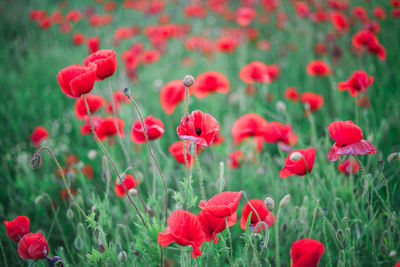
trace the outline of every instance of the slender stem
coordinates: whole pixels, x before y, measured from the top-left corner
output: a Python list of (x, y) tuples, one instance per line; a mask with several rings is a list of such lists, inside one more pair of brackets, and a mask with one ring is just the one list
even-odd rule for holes
[(276, 241), (275, 252), (275, 262), (276, 266), (280, 266), (280, 262), (279, 247), (279, 226), (278, 224), (279, 220), (279, 216), (280, 210), (279, 208), (276, 215), (275, 230), (275, 237)]
[(1, 248), (3, 258), (3, 262), (4, 262), (6, 267), (8, 267), (7, 259), (5, 254), (4, 249), (0, 238), (0, 250)]
[(226, 228), (228, 233), (229, 244), (230, 248), (229, 259), (231, 265), (233, 265), (233, 250), (232, 241), (231, 234), (229, 229), (228, 220), (227, 222), (227, 217), (225, 217)]
[(203, 200), (206, 200), (206, 196), (205, 191), (203, 178), (201, 168), (200, 169), (199, 157), (196, 157), (197, 153), (197, 149), (195, 149), (196, 151), (194, 156), (195, 158), (195, 163), (198, 171), (199, 177), (199, 182), (200, 186), (201, 194)]
[[(120, 182), (122, 184), (127, 197), (136, 210), (144, 226), (147, 228), (147, 225), (144, 220), (138, 208), (131, 198), (125, 185), (123, 180), (122, 179), (114, 162), (109, 155), (106, 150), (97, 136), (96, 132), (95, 132), (92, 120), (91, 115), (88, 104), (86, 99), (86, 95), (84, 93), (83, 96), (85, 103), (91, 126), (92, 133), (97, 143), (100, 147), (102, 151), (106, 156), (110, 162), (113, 167), (114, 171), (115, 171)], [(114, 126), (118, 128), (118, 124)]]

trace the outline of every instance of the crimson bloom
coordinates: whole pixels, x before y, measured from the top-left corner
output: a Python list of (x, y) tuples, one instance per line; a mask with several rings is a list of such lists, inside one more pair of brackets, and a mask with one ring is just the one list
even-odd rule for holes
[(240, 168), (242, 163), (245, 159), (245, 158), (242, 151), (241, 150), (237, 150), (228, 155), (227, 161), (229, 168), (235, 169)]
[(312, 171), (316, 153), (315, 149), (313, 147), (309, 147), (311, 148), (295, 150), (289, 154), (286, 158), (284, 162), (284, 166), (279, 173), (281, 178), (285, 178), (289, 176), (294, 175), (302, 176)]
[(300, 97), (301, 101), (305, 107), (306, 116), (310, 115), (309, 114), (310, 111), (311, 113), (320, 110), (324, 103), (323, 95), (317, 94), (310, 92), (306, 92), (300, 95), (302, 96)]
[(88, 38), (86, 42), (87, 47), (90, 54), (97, 52), (100, 48), (100, 38), (96, 36), (94, 37)]
[(85, 58), (84, 63), (85, 67), (91, 64), (93, 64), (97, 66), (96, 71), (96, 79), (99, 80), (104, 80), (104, 79), (113, 75), (117, 67), (117, 61), (116, 54), (114, 50), (99, 50)]
[(246, 83), (251, 84), (256, 83), (254, 82), (263, 83), (267, 83), (268, 81), (267, 70), (267, 66), (263, 63), (259, 61), (254, 61), (250, 63), (241, 68), (239, 75), (240, 79)]
[(19, 256), (24, 259), (32, 259), (36, 260), (41, 259), (47, 256), (49, 252), (48, 244), (47, 243), (44, 236), (40, 233), (30, 233), (25, 235), (24, 235), (18, 244), (18, 250), (17, 248), (18, 254)]
[(368, 76), (366, 72), (364, 71), (355, 71), (351, 77), (346, 81), (343, 81), (338, 83), (338, 87), (339, 91), (342, 91), (349, 90), (352, 97), (356, 97), (360, 92), (365, 93), (366, 93), (368, 87), (372, 84), (374, 80), (373, 76)]
[[(170, 154), (174, 157), (177, 162), (185, 165), (185, 167), (190, 168), (193, 166), (194, 162), (194, 158), (190, 153), (190, 148), (191, 144), (190, 142), (186, 142), (186, 146), (184, 148), (184, 141), (178, 141), (172, 144), (171, 144), (168, 150)], [(186, 161), (185, 158), (184, 153), (186, 153)]]
[(307, 74), (309, 74), (311, 76), (315, 76), (324, 77), (330, 74), (331, 72), (329, 65), (322, 60), (314, 60), (310, 62), (309, 62), (306, 68)]
[(374, 146), (367, 141), (362, 139), (363, 137), (362, 133), (361, 128), (356, 125), (351, 121), (335, 121), (328, 126), (328, 130), (331, 136), (336, 142), (332, 147), (328, 155), (328, 159), (331, 161), (336, 161), (340, 155), (354, 155), (375, 154), (377, 150)]
[(215, 49), (220, 52), (225, 53), (232, 53), (236, 49), (238, 45), (238, 41), (236, 39), (229, 37), (222, 37), (218, 39), (215, 44)]
[(39, 126), (37, 126), (32, 133), (30, 137), (30, 140), (31, 142), (36, 148), (39, 147), (40, 143), (44, 140), (49, 138), (49, 134), (45, 127)]
[[(162, 137), (164, 133), (164, 126), (163, 122), (159, 119), (158, 119), (152, 116), (154, 115), (149, 115), (148, 117), (144, 118), (144, 120), (147, 136), (149, 141), (151, 141)], [(141, 120), (137, 120), (132, 126), (130, 137), (135, 144), (141, 144), (146, 142), (146, 140), (143, 127)]]
[[(80, 130), (82, 135), (84, 136), (92, 132), (92, 129), (90, 121), (88, 116), (87, 116), (83, 119), (85, 119), (85, 124), (82, 125)], [(102, 117), (98, 115), (96, 115), (91, 117), (92, 119), (93, 126), (95, 131), (100, 124), (102, 120)]]
[(296, 88), (294, 87), (288, 87), (285, 91), (284, 95), (285, 99), (290, 100), (294, 102), (298, 102), (299, 100), (299, 94)]
[(4, 224), (6, 228), (6, 234), (15, 242), (19, 242), (20, 239), (25, 235), (29, 233), (29, 229), (30, 223), (29, 218), (25, 216), (19, 216), (14, 219), (15, 220), (9, 221), (4, 221)]
[(307, 238), (298, 240), (293, 243), (290, 252), (291, 257), (293, 262), (292, 267), (314, 267), (318, 266), (321, 257), (324, 252), (324, 247), (322, 243), (316, 240)]
[(219, 93), (225, 94), (229, 92), (229, 82), (227, 78), (221, 73), (213, 71), (207, 71), (197, 76), (191, 91), (195, 97), (200, 98), (204, 98), (210, 94), (218, 92)]
[(297, 136), (292, 130), (292, 126), (286, 123), (284, 126), (281, 122), (273, 121), (268, 123), (263, 136), (264, 141), (268, 143), (274, 143), (278, 142), (281, 149), (285, 151), (290, 151), (292, 146), (296, 145), (296, 144), (298, 140)]
[[(101, 120), (99, 124), (95, 130), (95, 132), (100, 141), (103, 141), (108, 137), (114, 136), (118, 134), (118, 132), (121, 137), (124, 137), (123, 127), (125, 123), (122, 119), (111, 117), (107, 117), (102, 120)], [(118, 129), (117, 130), (116, 123), (118, 127)]]
[(353, 159), (346, 159), (339, 164), (338, 167), (339, 172), (343, 173), (347, 176), (349, 176), (352, 172), (353, 174), (356, 173), (359, 169), (360, 167), (359, 162)]
[(205, 146), (209, 146), (213, 142), (215, 135), (219, 132), (219, 127), (218, 123), (214, 117), (208, 113), (204, 113), (199, 110), (195, 110), (189, 115), (182, 118), (180, 124), (177, 128), (177, 133), (180, 139), (194, 142), (197, 145)]
[[(87, 94), (86, 97), (87, 102), (89, 107), (89, 112), (90, 110), (91, 114), (96, 113), (105, 103), (105, 99), (102, 97), (98, 95), (91, 94)], [(81, 96), (81, 97), (77, 99), (75, 103), (74, 110), (76, 117), (80, 120), (84, 120), (86, 116), (88, 116), (85, 102), (83, 96)]]
[(72, 36), (73, 44), (77, 46), (82, 45), (85, 40), (85, 35), (81, 33), (78, 32), (76, 33)]
[(250, 25), (257, 15), (257, 13), (255, 9), (247, 7), (240, 7), (242, 8), (238, 8), (237, 13), (236, 21), (238, 25), (242, 27), (246, 27)]
[(173, 113), (178, 105), (184, 100), (185, 96), (186, 89), (182, 81), (180, 80), (175, 80), (169, 82), (165, 84), (161, 90), (160, 95), (160, 100), (161, 106), (163, 109), (165, 113), (169, 115)]
[(74, 64), (63, 69), (58, 73), (57, 78), (59, 84), (63, 93), (72, 98), (77, 98), (84, 94), (89, 93), (93, 88), (96, 78), (96, 65), (92, 64), (85, 66)]
[(256, 199), (250, 199), (245, 205), (242, 210), (242, 214), (240, 222), (240, 225), (243, 230), (246, 230), (247, 221), (250, 214), (251, 213), (250, 225), (249, 226), (253, 228), (250, 232), (265, 230), (266, 228), (264, 224), (258, 224), (263, 221), (268, 227), (273, 226), (277, 218), (271, 214), (267, 208), (262, 200)]
[(183, 246), (192, 246), (192, 257), (195, 258), (202, 255), (200, 248), (203, 244), (205, 237), (205, 235), (202, 229), (202, 226), (197, 216), (191, 212), (180, 209), (177, 209), (169, 216), (168, 221), (168, 227), (166, 227), (165, 232), (160, 232), (158, 235), (158, 242), (162, 247), (166, 247), (175, 241), (178, 245)]
[[(123, 180), (123, 183), (128, 191), (133, 188), (136, 188), (136, 186), (140, 185), (140, 181), (136, 179), (131, 175), (129, 174), (125, 174), (125, 176)], [(115, 194), (119, 197), (124, 197), (126, 193), (125, 192), (124, 187), (120, 182), (119, 178), (117, 178), (114, 183), (114, 188)]]
[[(225, 230), (226, 227), (230, 227), (236, 224), (237, 218), (237, 212), (234, 212), (231, 216), (227, 216), (225, 221), (225, 218), (219, 218), (214, 216), (210, 213), (203, 210), (202, 209), (197, 216), (202, 226), (203, 231), (205, 235), (205, 242), (210, 242), (208, 241), (214, 240), (214, 244), (217, 244), (218, 242), (217, 234)], [(228, 225), (226, 223), (227, 221)]]
[(223, 218), (231, 215), (236, 212), (238, 207), (242, 192), (232, 192), (226, 191), (228, 192), (223, 192), (215, 195), (207, 201), (203, 200), (199, 201), (199, 207), (203, 210), (210, 213), (214, 216), (218, 218)]
[(268, 123), (263, 117), (257, 114), (253, 113), (249, 113), (242, 116), (236, 120), (231, 130), (235, 145), (239, 144), (245, 139), (251, 137), (263, 136)]
[(349, 29), (348, 23), (343, 13), (339, 11), (338, 11), (331, 13), (331, 21), (336, 30), (339, 31), (347, 32)]

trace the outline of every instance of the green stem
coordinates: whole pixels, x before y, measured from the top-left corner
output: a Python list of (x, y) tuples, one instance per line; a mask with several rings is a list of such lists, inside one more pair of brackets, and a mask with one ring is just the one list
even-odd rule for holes
[(278, 226), (279, 220), (279, 216), (280, 210), (279, 208), (276, 215), (275, 228), (275, 237), (276, 241), (275, 252), (275, 262), (276, 266), (280, 266), (280, 262), (279, 247), (279, 224)]
[(6, 267), (8, 267), (7, 259), (5, 254), (4, 249), (0, 238), (0, 248), (2, 252), (3, 260), (4, 263)]
[(230, 249), (229, 258), (230, 264), (233, 265), (233, 250), (232, 241), (231, 234), (229, 229), (228, 220), (227, 222), (227, 217), (225, 217), (226, 228), (227, 230), (229, 242)]
[(199, 182), (200, 186), (201, 194), (203, 200), (207, 200), (206, 197), (204, 184), (203, 177), (199, 161), (199, 157), (196, 157), (197, 155), (197, 149), (194, 150), (196, 150), (195, 153), (194, 157), (195, 157), (195, 161), (196, 167), (198, 171), (199, 177)]

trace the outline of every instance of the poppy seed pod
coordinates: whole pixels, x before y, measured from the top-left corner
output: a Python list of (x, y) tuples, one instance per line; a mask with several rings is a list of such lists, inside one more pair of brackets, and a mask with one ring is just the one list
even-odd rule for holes
[(292, 195), (288, 194), (284, 196), (281, 200), (279, 204), (279, 208), (284, 208), (289, 203), (291, 196)]
[(266, 206), (269, 211), (273, 211), (275, 207), (275, 203), (273, 198), (269, 197), (267, 197), (264, 201), (265, 206)]
[(190, 75), (186, 75), (183, 79), (183, 82), (184, 86), (188, 88), (192, 86), (194, 82), (194, 77)]

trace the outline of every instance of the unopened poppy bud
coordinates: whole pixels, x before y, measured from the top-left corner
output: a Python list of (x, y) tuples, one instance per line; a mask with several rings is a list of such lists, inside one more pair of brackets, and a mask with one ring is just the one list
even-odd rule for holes
[(72, 210), (69, 208), (66, 213), (66, 217), (70, 220), (72, 220), (74, 218), (74, 214)]
[(380, 172), (383, 172), (384, 168), (384, 161), (380, 160), (377, 162), (377, 167)]
[(293, 152), (290, 156), (290, 160), (292, 161), (296, 161), (302, 158), (303, 157), (301, 153), (297, 152)]
[(32, 169), (36, 169), (40, 167), (41, 166), (41, 162), (42, 162), (40, 153), (35, 153), (32, 157), (30, 161), (30, 164)]
[(125, 251), (121, 251), (118, 255), (118, 257), (119, 261), (123, 262), (121, 261), (126, 261), (127, 259), (127, 253)]
[(126, 97), (130, 97), (131, 93), (130, 89), (128, 88), (124, 88), (123, 90), (123, 94), (124, 93)]
[(390, 162), (397, 159), (399, 155), (399, 153), (397, 152), (393, 153), (392, 153), (387, 157), (387, 161)]
[(338, 241), (342, 242), (343, 240), (343, 234), (342, 230), (339, 229), (336, 233), (336, 237)]
[(276, 105), (276, 109), (281, 112), (285, 112), (286, 110), (286, 105), (285, 103), (281, 101), (277, 101)]
[(279, 204), (279, 208), (284, 208), (289, 202), (291, 197), (290, 194), (288, 194), (284, 196), (281, 200)]
[(35, 205), (38, 205), (41, 201), (43, 199), (43, 195), (38, 195), (40, 196), (36, 197), (34, 201)]
[(97, 155), (97, 151), (95, 150), (89, 150), (88, 153), (88, 158), (91, 159), (95, 159)]
[(78, 236), (74, 239), (73, 244), (75, 248), (75, 249), (80, 251), (82, 249), (83, 243), (82, 239)]
[(225, 181), (222, 177), (222, 179), (220, 178), (218, 179), (217, 180), (217, 187), (219, 192), (222, 192), (225, 186)]
[(193, 76), (189, 75), (187, 75), (183, 78), (183, 82), (184, 86), (188, 88), (192, 86), (194, 82), (194, 80)]
[(267, 197), (266, 199), (265, 197), (264, 203), (265, 205), (269, 211), (273, 211), (275, 207), (275, 203), (273, 199), (271, 197)]
[(390, 251), (389, 256), (390, 257), (392, 258), (396, 256), (396, 252), (397, 251), (394, 250)]
[(133, 197), (137, 195), (138, 193), (137, 189), (133, 188), (131, 188), (128, 192), (131, 197)]

